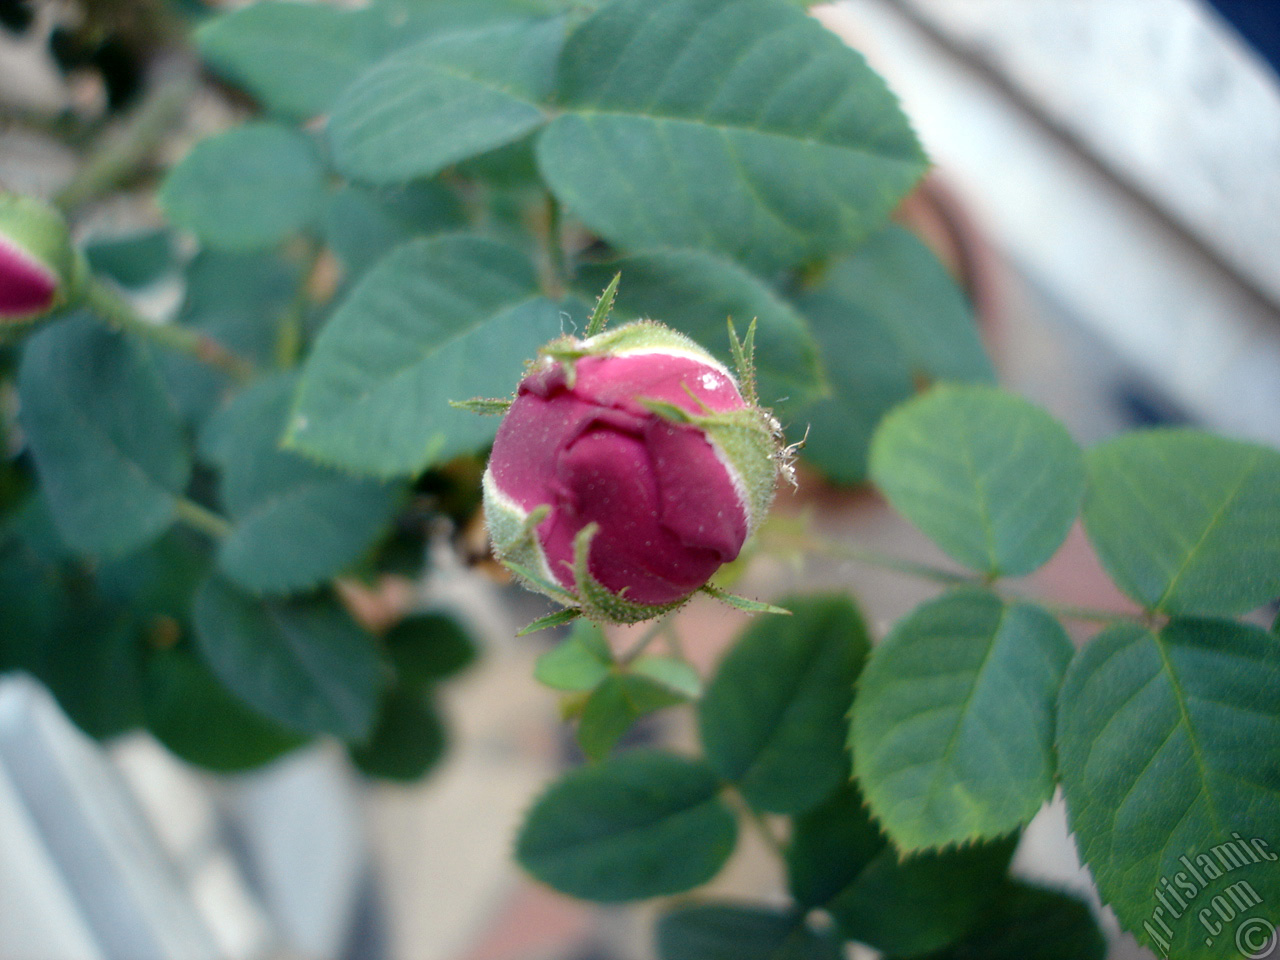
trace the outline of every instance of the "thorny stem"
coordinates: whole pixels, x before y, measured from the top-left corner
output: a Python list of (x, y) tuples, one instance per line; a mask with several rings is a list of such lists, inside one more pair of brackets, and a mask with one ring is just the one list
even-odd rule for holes
[(229, 535), (232, 529), (231, 524), (222, 517), (192, 500), (184, 498), (179, 498), (176, 503), (176, 511), (179, 519), (187, 525), (208, 535), (217, 541)]
[(1121, 620), (1142, 620), (1139, 615), (1124, 612), (1060, 603), (1005, 587), (997, 587), (992, 577), (962, 573), (876, 551), (820, 539), (805, 538), (799, 545), (809, 550), (863, 565), (884, 569), (951, 586), (968, 585), (988, 587), (1009, 598), (1033, 603), (1062, 618), (1101, 623), (1110, 623)]
[(128, 302), (107, 283), (95, 276), (87, 281), (84, 297), (85, 303), (98, 318), (123, 331), (152, 341), (168, 349), (187, 354), (202, 362), (219, 369), (238, 380), (248, 380), (252, 375), (252, 368), (250, 364), (207, 335), (175, 324), (150, 322), (140, 315)]
[(109, 192), (129, 180), (179, 118), (197, 88), (197, 81), (192, 73), (184, 73), (160, 82), (121, 126), (107, 131), (93, 149), (72, 180), (54, 198), (55, 205), (65, 213), (70, 213), (87, 202)]

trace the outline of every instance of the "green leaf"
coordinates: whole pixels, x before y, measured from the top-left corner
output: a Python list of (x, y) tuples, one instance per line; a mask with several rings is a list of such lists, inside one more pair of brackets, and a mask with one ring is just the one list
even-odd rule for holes
[(471, 664), (477, 656), (476, 645), (468, 633), (452, 616), (436, 613), (427, 613), (406, 618), (389, 631), (384, 639), (400, 685), (419, 689), (459, 673)]
[(391, 485), (354, 478), (280, 449), (280, 439), (288, 418), (297, 376), (286, 372), (258, 381), (207, 422), (201, 442), (207, 457), (222, 469), (221, 499), (233, 522), (232, 533), (219, 544), (218, 562), (223, 572), (244, 589), (264, 593), (288, 593), (317, 586), (353, 565), (384, 531), (402, 499), (400, 490)]
[(449, 400), (508, 394), (519, 380), (524, 362), (560, 331), (558, 307), (538, 294), (533, 268), (522, 252), (502, 244), (473, 237), (444, 237), (414, 241), (396, 249), (362, 278), (322, 331), (304, 371), (287, 445), (314, 457), (357, 472), (387, 476), (412, 473), (484, 446), (495, 435), (496, 423), (449, 407)]
[(1055, 779), (1053, 735), (1057, 695), (1074, 647), (1055, 618), (1031, 604), (1008, 604), (985, 590), (961, 589), (922, 606), (899, 622), (887, 639), (874, 650), (861, 677), (852, 715), (851, 739), (855, 773), (875, 815), (900, 850), (913, 851), (1002, 836), (1025, 824), (1052, 795)]
[(327, 128), (336, 167), (354, 179), (383, 184), (433, 176), (447, 166), (519, 139), (547, 121), (542, 104), (551, 94), (556, 59), (564, 41), (565, 25), (560, 19), (538, 23), (505, 23), (479, 29), (434, 35), (387, 58), (368, 71), (337, 100)]
[(96, 239), (85, 245), (84, 251), (89, 265), (95, 273), (106, 276), (126, 289), (137, 289), (145, 287), (174, 271), (176, 266), (172, 236), (166, 230), (151, 230), (122, 236)]
[(131, 609), (135, 617), (144, 623), (146, 618), (165, 617), (182, 623), (189, 619), (192, 597), (209, 572), (211, 560), (208, 538), (204, 535), (182, 527), (175, 527), (155, 542), (124, 557), (99, 564), (96, 571), (97, 587), (103, 597)]
[(19, 374), (20, 417), (41, 483), (61, 536), (77, 551), (102, 556), (125, 554), (160, 536), (175, 520), (176, 502), (186, 485), (192, 467), (180, 424), (147, 353), (134, 340), (106, 330), (89, 318), (76, 317), (40, 331), (27, 342)]
[(577, 733), (578, 743), (589, 760), (598, 761), (605, 758), (636, 721), (647, 715), (683, 702), (684, 698), (669, 688), (643, 676), (620, 674), (607, 677), (592, 690), (582, 710)]
[(185, 650), (177, 649), (157, 652), (150, 657), (146, 666), (143, 704), (147, 728), (175, 755), (200, 767), (219, 772), (238, 772), (262, 766), (302, 744), (306, 738), (284, 728), (252, 710), (226, 690), (195, 655)]
[(414, 182), (398, 188), (377, 191), (355, 186), (344, 187), (331, 197), (326, 210), (325, 230), (328, 243), (344, 266), (348, 280), (360, 276), (396, 245), (417, 237), (465, 227), (466, 221), (459, 199), (441, 184), (434, 182)]
[(535, 665), (534, 677), (537, 681), (553, 689), (574, 692), (592, 690), (609, 675), (613, 664), (613, 657), (600, 626), (588, 621), (578, 621), (574, 626), (569, 636), (556, 647), (540, 656)]
[(1073, 895), (1012, 881), (996, 897), (992, 909), (974, 931), (954, 946), (914, 960), (1094, 960), (1106, 960), (1107, 943), (1088, 905)]
[(699, 706), (699, 728), (708, 760), (721, 776), (736, 784), (752, 807), (792, 814), (813, 807), (849, 776), (849, 763), (841, 731), (853, 697), (853, 687), (869, 648), (865, 627), (856, 609), (844, 595), (816, 595), (782, 600), (794, 616), (762, 618), (751, 623), (724, 659)]
[(611, 277), (621, 271), (622, 278), (615, 306), (620, 317), (657, 319), (672, 326), (724, 357), (731, 357), (726, 320), (730, 316), (745, 327), (754, 317), (758, 322), (756, 337), (760, 396), (767, 407), (786, 400), (794, 407), (822, 396), (824, 380), (817, 349), (802, 317), (762, 281), (719, 254), (692, 249), (663, 251), (639, 254), (581, 270), (580, 286), (585, 290), (601, 290)]
[(1064, 427), (1040, 408), (992, 386), (939, 386), (897, 408), (883, 422), (873, 440), (870, 456), (870, 476), (895, 508), (959, 563), (992, 576), (1016, 576), (1030, 573), (1046, 562), (1063, 542), (1079, 510), (1085, 483), (1083, 456)]
[(940, 380), (993, 382), (994, 373), (979, 338), (971, 309), (965, 297), (931, 250), (908, 230), (892, 224), (853, 253), (828, 266), (818, 283), (797, 296), (796, 303), (817, 343), (827, 375), (831, 397), (794, 414), (797, 420), (810, 426), (810, 435), (803, 456), (834, 480), (845, 483), (860, 483), (866, 474), (868, 450), (875, 427), (890, 409), (913, 395), (921, 385)]
[(62, 596), (63, 608), (51, 633), (36, 653), (36, 660), (28, 667), (54, 694), (63, 710), (82, 731), (98, 739), (108, 739), (139, 726), (142, 722), (143, 651), (135, 624), (127, 612), (95, 595), (78, 589)]
[(872, 820), (861, 795), (853, 783), (844, 784), (819, 806), (794, 819), (791, 840), (786, 852), (788, 889), (799, 905), (810, 909), (822, 907), (855, 881), (859, 875), (887, 846), (887, 840)]
[[(1070, 823), (1102, 895), (1125, 927), (1163, 954), (1191, 960), (1225, 957), (1231, 952), (1231, 930), (1206, 929), (1199, 916), (1219, 897), (1243, 912), (1240, 897), (1250, 892), (1268, 905), (1280, 903), (1280, 873), (1273, 860), (1280, 831), (1280, 643), (1260, 628), (1227, 621), (1175, 620), (1157, 634), (1131, 623), (1107, 628), (1075, 657), (1060, 695), (1057, 743)], [(1256, 837), (1272, 847), (1257, 848)]]
[(226, 13), (204, 24), (194, 35), (202, 57), (217, 71), (245, 88), (274, 112), (303, 119), (325, 111), (348, 85), (389, 46), (393, 34), (386, 12), (374, 8), (342, 10), (322, 4), (304, 4), (266, 0)]
[(1146, 607), (1170, 614), (1228, 615), (1245, 612), (1280, 596), (1280, 452), (1191, 430), (1158, 430), (1127, 435), (1097, 446), (1087, 456), (1089, 483), (1084, 512), (1085, 527), (1107, 571), (1126, 594)]
[(593, 230), (616, 244), (635, 249), (695, 247), (720, 252), (760, 270), (780, 269), (854, 245), (873, 233), (927, 168), (922, 152), (894, 98), (858, 54), (800, 10), (769, 0), (743, 0), (727, 5), (717, 0), (618, 0), (605, 6), (577, 29), (566, 44), (560, 63), (559, 102), (567, 109), (541, 133), (537, 148), (540, 170), (558, 197)]
[(656, 930), (658, 960), (840, 960), (844, 955), (840, 941), (827, 934), (817, 933), (807, 927), (802, 915), (770, 908), (718, 903), (696, 903), (676, 907), (659, 917)]
[(733, 815), (719, 798), (720, 784), (714, 772), (703, 763), (660, 752), (632, 752), (572, 772), (553, 785), (537, 800), (520, 832), (516, 854), (518, 862), (535, 877), (563, 893), (598, 902), (618, 902), (679, 893), (707, 882), (716, 874), (734, 848), (737, 831)]
[(268, 248), (310, 225), (321, 213), (324, 201), (324, 172), (312, 143), (304, 135), (273, 123), (252, 122), (201, 141), (168, 175), (158, 198), (173, 223), (194, 233), (205, 245), (226, 250), (244, 251)]
[(329, 733), (349, 741), (362, 741), (371, 730), (381, 682), (381, 664), (373, 639), (362, 631), (333, 599), (325, 596), (289, 601), (263, 601), (244, 593), (218, 578), (210, 578), (197, 594), (194, 609), (195, 630), (200, 652), (221, 683), (256, 710), (292, 730), (304, 733)]
[(355, 766), (368, 776), (399, 782), (410, 782), (420, 779), (444, 757), (447, 746), (447, 731), (443, 722), (423, 692), (394, 688), (384, 697), (373, 734), (368, 743), (348, 748)]
[(701, 678), (695, 668), (686, 661), (675, 657), (650, 655), (639, 657), (628, 666), (629, 672), (652, 680), (689, 699), (696, 699), (701, 696), (702, 690)]
[(1009, 840), (901, 859), (899, 852), (888, 845), (825, 907), (847, 937), (886, 953), (913, 956), (948, 946), (966, 935), (1003, 890), (1007, 870), (1017, 839)]

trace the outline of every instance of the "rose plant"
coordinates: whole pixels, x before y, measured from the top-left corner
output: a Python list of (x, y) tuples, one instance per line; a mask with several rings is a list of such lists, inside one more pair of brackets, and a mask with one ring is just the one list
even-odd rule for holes
[[(1084, 451), (1048, 413), (997, 387), (965, 298), (927, 246), (888, 218), (928, 165), (892, 94), (861, 58), (790, 0), (375, 0), (356, 8), (263, 1), (206, 18), (192, 33), (209, 89), (244, 121), (199, 140), (155, 185), (156, 90), (97, 147), (51, 207), (9, 194), (0, 199), (0, 306), (5, 456), (0, 468), (0, 664), (39, 676), (83, 730), (103, 739), (144, 726), (179, 756), (213, 770), (250, 770), (319, 735), (340, 739), (365, 773), (405, 780), (426, 774), (445, 749), (435, 690), (475, 653), (463, 626), (440, 612), (377, 623), (352, 616), (364, 586), (424, 571), (427, 530), (488, 524), (499, 559), (558, 606), (532, 625), (557, 642), (538, 660), (536, 679), (560, 693), (588, 762), (549, 785), (520, 829), (515, 855), (532, 876), (570, 895), (610, 903), (687, 893), (716, 876), (747, 824), (778, 852), (780, 897), (767, 904), (688, 899), (664, 907), (655, 938), (661, 958), (837, 958), (850, 940), (899, 958), (1098, 958), (1105, 948), (1089, 906), (1073, 896), (1015, 879), (1008, 868), (1022, 828), (1061, 788), (1082, 858), (1125, 929), (1169, 957), (1231, 958), (1233, 939), (1204, 932), (1217, 888), (1172, 910), (1167, 886), (1236, 837), (1280, 847), (1280, 639), (1257, 619), (1280, 592), (1280, 452), (1190, 429), (1130, 433)], [(715, 579), (724, 562), (800, 548), (934, 580), (942, 590), (874, 643), (849, 593), (734, 598)], [(766, 520), (774, 489), (796, 453), (830, 484), (869, 483), (951, 559), (943, 569), (883, 556)], [(1079, 517), (1106, 571), (1140, 612), (1063, 608), (1009, 583), (1043, 566)], [(676, 628), (662, 616), (702, 591), (758, 613), (709, 677), (651, 644)], [(165, 225), (133, 236), (93, 236), (84, 207), (118, 186), (154, 188)], [(645, 714), (687, 706), (697, 718), (698, 753), (619, 749), (623, 734)], [(1240, 860), (1229, 875), (1270, 909), (1280, 902), (1280, 872), (1262, 856)], [(175, 317), (141, 316), (137, 293), (164, 282), (185, 291)], [(659, 618), (632, 650), (615, 652), (601, 625)], [(1099, 629), (1076, 651), (1062, 621)]]

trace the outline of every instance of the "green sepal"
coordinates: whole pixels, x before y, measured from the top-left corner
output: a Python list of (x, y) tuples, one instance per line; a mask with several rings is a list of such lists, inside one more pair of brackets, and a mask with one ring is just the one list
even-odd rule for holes
[(600, 296), (595, 307), (586, 329), (586, 338), (591, 338), (600, 334), (604, 331), (606, 325), (615, 300), (622, 273), (618, 272)]
[(593, 522), (582, 528), (574, 539), (574, 576), (578, 595), (577, 601), (584, 616), (596, 621), (623, 624), (635, 623), (654, 618), (675, 610), (687, 603), (689, 596), (667, 604), (649, 605), (630, 602), (621, 594), (611, 593), (589, 573), (588, 562), (591, 541), (599, 530), (599, 525)]
[(754, 359), (754, 343), (757, 321), (754, 317), (748, 327), (745, 338), (739, 340), (732, 319), (728, 318), (727, 322), (730, 345), (738, 377), (741, 394), (748, 405), (755, 407), (758, 403), (758, 397)]
[(511, 407), (513, 400), (506, 398), (484, 398), (478, 397), (462, 401), (449, 401), (449, 405), (454, 408), (463, 410), (480, 415), (504, 415)]
[(792, 611), (765, 602), (754, 600), (722, 590), (709, 584), (702, 586), (701, 591), (718, 600), (734, 608), (750, 613), (764, 613), (791, 616)]
[(533, 621), (517, 632), (516, 637), (522, 637), (546, 629), (564, 625), (576, 620), (582, 616), (582, 611), (576, 608), (566, 608), (539, 618)]

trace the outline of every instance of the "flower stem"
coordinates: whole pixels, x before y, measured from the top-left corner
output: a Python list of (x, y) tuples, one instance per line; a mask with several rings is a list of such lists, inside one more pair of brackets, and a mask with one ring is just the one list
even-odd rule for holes
[(179, 519), (187, 525), (208, 535), (215, 540), (223, 539), (230, 534), (232, 527), (230, 523), (222, 517), (192, 500), (184, 498), (179, 498), (176, 503), (176, 511)]
[(54, 198), (54, 204), (65, 213), (70, 213), (87, 202), (109, 192), (129, 180), (179, 118), (197, 88), (196, 76), (189, 72), (184, 72), (159, 82), (121, 127), (107, 131), (70, 182)]
[(618, 659), (619, 665), (625, 666), (633, 662), (660, 636), (671, 626), (670, 615), (664, 617), (648, 629), (634, 645)]
[(152, 341), (168, 349), (187, 354), (202, 362), (219, 369), (238, 380), (249, 380), (253, 374), (252, 366), (207, 335), (175, 324), (150, 322), (140, 315), (131, 304), (107, 283), (96, 277), (91, 277), (86, 284), (84, 300), (94, 315), (117, 329)]

